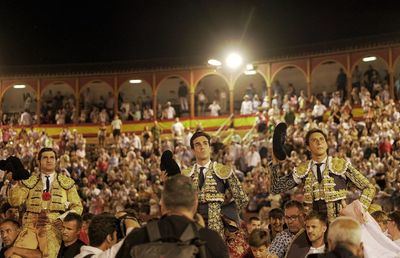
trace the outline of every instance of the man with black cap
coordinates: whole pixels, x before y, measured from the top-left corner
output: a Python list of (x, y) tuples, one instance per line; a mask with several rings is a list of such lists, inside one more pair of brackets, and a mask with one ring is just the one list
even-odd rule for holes
[[(186, 176), (191, 177), (193, 181), (193, 185), (198, 192), (198, 211), (203, 217), (207, 227), (216, 231), (224, 238), (224, 222), (227, 229), (230, 226), (237, 227), (239, 222), (239, 218), (238, 214), (240, 210), (246, 206), (248, 202), (248, 197), (244, 192), (239, 181), (232, 168), (216, 162), (212, 162), (210, 158), (211, 153), (210, 142), (210, 137), (206, 132), (198, 131), (191, 137), (190, 142), (191, 147), (196, 159), (196, 163), (191, 167), (183, 170), (182, 174)], [(230, 192), (232, 197), (227, 199), (225, 192)], [(224, 221), (220, 218), (223, 217)], [(226, 205), (223, 203), (229, 203)]]
[(344, 206), (348, 191), (347, 183), (351, 182), (361, 191), (360, 201), (367, 211), (375, 195), (375, 188), (368, 180), (345, 159), (328, 156), (327, 151), (328, 147), (326, 134), (322, 130), (314, 128), (308, 131), (305, 138), (305, 142), (307, 149), (310, 153), (311, 159), (301, 164), (294, 168), (293, 173), (289, 173), (285, 176), (279, 176), (279, 166), (276, 160), (284, 160), (286, 157), (284, 150), (281, 146), (284, 146), (284, 139), (286, 132), (286, 124), (280, 124), (275, 128), (273, 147), (274, 150), (273, 165), (271, 165), (271, 192), (275, 194), (284, 192), (296, 186), (297, 184), (304, 183), (304, 202), (312, 206), (314, 210), (326, 215), (329, 221), (333, 221), (337, 217)]

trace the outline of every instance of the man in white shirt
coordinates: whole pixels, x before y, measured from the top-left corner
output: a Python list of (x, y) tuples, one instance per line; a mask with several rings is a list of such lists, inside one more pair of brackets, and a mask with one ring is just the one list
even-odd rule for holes
[(321, 102), (320, 100), (317, 100), (315, 105), (314, 106), (312, 113), (313, 118), (319, 122), (322, 122), (324, 113), (327, 109)]
[(313, 211), (307, 215), (305, 221), (305, 227), (308, 238), (310, 240), (311, 244), (310, 248), (307, 254), (322, 253), (324, 253), (326, 250), (324, 239), (325, 233), (327, 229), (327, 218), (319, 213), (315, 211)]
[(245, 95), (244, 98), (244, 100), (242, 101), (240, 113), (242, 115), (248, 115), (252, 114), (253, 110), (253, 104), (248, 95)]
[[(114, 215), (107, 213), (103, 213), (93, 217), (92, 221), (90, 223), (88, 233), (90, 241), (90, 245), (85, 245), (81, 247), (81, 252), (74, 258), (82, 258), (86, 257), (97, 258), (110, 258), (115, 257), (120, 248), (124, 241), (122, 240), (117, 243), (117, 234), (116, 225), (119, 225), (118, 221)], [(132, 229), (140, 226), (137, 222), (137, 220), (126, 217), (124, 221), (127, 230), (126, 234), (130, 233)]]
[(260, 155), (257, 150), (257, 148), (255, 144), (251, 144), (249, 152), (246, 155), (246, 162), (248, 169), (247, 171), (251, 171), (252, 169), (252, 168), (256, 167), (261, 163), (261, 159)]
[(121, 131), (122, 121), (120, 120), (118, 115), (116, 115), (115, 114), (114, 119), (111, 123), (112, 131), (115, 143), (118, 144), (119, 140), (119, 135), (120, 137)]
[(221, 108), (217, 102), (217, 101), (214, 100), (212, 104), (210, 104), (208, 109), (210, 110), (210, 116), (218, 117), (219, 113), (219, 112), (221, 109)]
[(164, 117), (162, 118), (167, 119), (172, 119), (174, 118), (176, 114), (175, 110), (173, 106), (171, 106), (171, 102), (167, 102), (166, 107), (164, 110)]

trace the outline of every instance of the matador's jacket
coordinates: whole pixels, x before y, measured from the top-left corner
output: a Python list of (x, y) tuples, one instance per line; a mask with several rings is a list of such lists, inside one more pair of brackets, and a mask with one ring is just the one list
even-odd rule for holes
[(326, 203), (327, 215), (329, 221), (334, 220), (340, 213), (343, 206), (342, 202), (347, 198), (348, 188), (347, 184), (351, 181), (361, 192), (360, 201), (367, 211), (375, 195), (375, 187), (356, 169), (347, 160), (339, 158), (335, 158), (328, 156), (325, 169), (322, 173), (322, 181), (319, 183), (311, 168), (313, 163), (311, 160), (300, 164), (295, 168), (293, 172), (281, 177), (279, 175), (279, 165), (270, 165), (272, 180), (271, 192), (275, 194), (286, 191), (297, 185), (296, 181), (304, 183), (304, 203), (314, 205), (319, 201), (323, 201)]
[(241, 186), (240, 182), (231, 167), (215, 162), (210, 162), (207, 170), (203, 187), (199, 190), (199, 176), (200, 170), (197, 164), (182, 171), (183, 175), (191, 177), (193, 182), (193, 187), (198, 190), (198, 197), (199, 207), (198, 211), (205, 220), (207, 228), (217, 231), (224, 239), (224, 227), (221, 210), (224, 203), (227, 191), (231, 192), (234, 202), (230, 203), (235, 207), (235, 211), (232, 211), (232, 205), (226, 208), (228, 215), (238, 214), (240, 210), (246, 206), (248, 202), (248, 198)]
[[(41, 177), (36, 175), (31, 175), (28, 179), (21, 181), (10, 189), (8, 193), (8, 200), (11, 206), (16, 207), (20, 207), (25, 204), (26, 210), (23, 216), (22, 223), (23, 227), (21, 232), (15, 242), (14, 246), (31, 249), (40, 249), (44, 257), (56, 258), (59, 250), (62, 238), (60, 230), (53, 225), (57, 219), (70, 212), (74, 212), (78, 214), (82, 214), (83, 208), (82, 203), (75, 186), (75, 182), (70, 178), (61, 174), (56, 174), (50, 187), (51, 199), (47, 201), (42, 199), (43, 185)], [(38, 220), (39, 214), (45, 211), (49, 221), (43, 225)], [(20, 256), (11, 256), (15, 258)]]

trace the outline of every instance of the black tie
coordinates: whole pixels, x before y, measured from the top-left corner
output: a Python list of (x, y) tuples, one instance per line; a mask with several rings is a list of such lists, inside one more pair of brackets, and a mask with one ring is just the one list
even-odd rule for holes
[(322, 175), (321, 170), (320, 168), (323, 163), (316, 163), (317, 170), (317, 174), (318, 182), (321, 183), (322, 181)]
[(205, 181), (204, 173), (203, 172), (205, 168), (206, 167), (200, 167), (199, 178), (199, 188), (200, 190), (203, 186)]
[(49, 181), (50, 176), (45, 176), (46, 178), (46, 188), (45, 192), (49, 192), (50, 184), (50, 179)]

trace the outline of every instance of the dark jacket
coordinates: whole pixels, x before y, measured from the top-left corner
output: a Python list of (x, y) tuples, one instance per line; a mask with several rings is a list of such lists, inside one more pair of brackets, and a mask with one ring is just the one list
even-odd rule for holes
[(359, 258), (358, 256), (352, 255), (354, 254), (345, 247), (341, 245), (337, 245), (335, 249), (327, 253), (321, 254), (311, 254), (306, 257), (309, 258)]
[[(228, 250), (224, 242), (218, 233), (212, 230), (205, 228), (201, 228), (199, 231), (199, 236), (201, 240), (205, 241), (206, 257), (209, 258), (213, 257), (218, 258), (229, 258)], [(179, 238), (189, 223), (194, 223), (185, 217), (174, 215), (169, 216), (164, 216), (158, 221), (158, 225), (160, 232), (162, 238)], [(148, 243), (149, 240), (146, 228), (142, 226), (142, 228), (132, 231), (125, 239), (119, 251), (116, 256), (118, 258), (125, 258), (130, 257), (130, 251), (133, 246), (141, 244)]]

